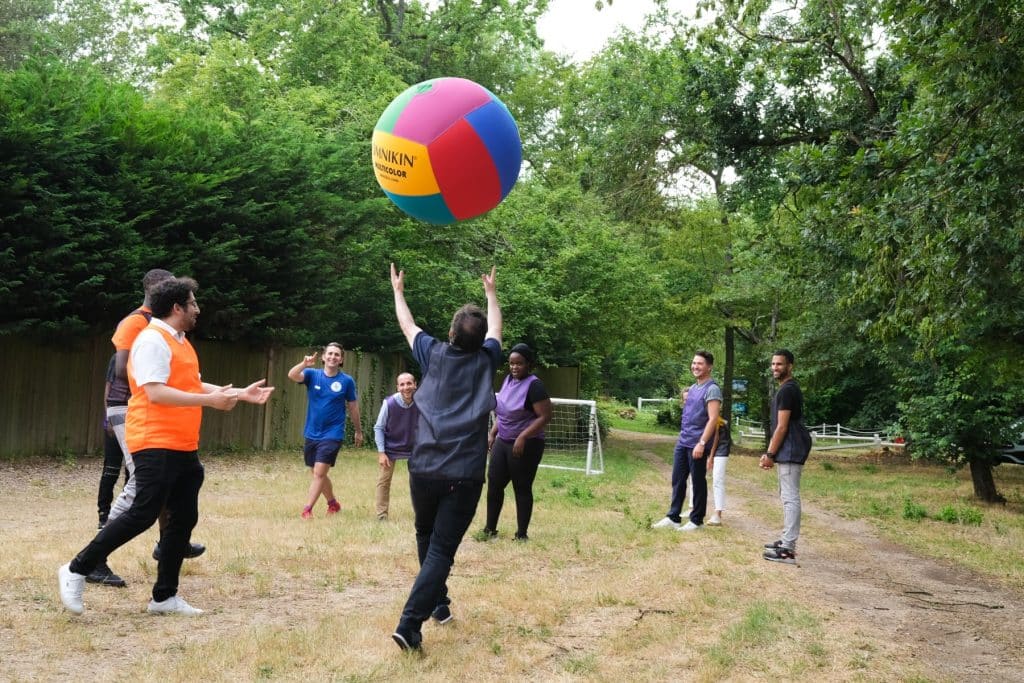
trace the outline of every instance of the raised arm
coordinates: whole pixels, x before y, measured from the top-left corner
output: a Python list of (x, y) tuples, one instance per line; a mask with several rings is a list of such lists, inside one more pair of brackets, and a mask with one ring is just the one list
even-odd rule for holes
[(304, 356), (303, 360), (298, 363), (290, 369), (287, 376), (293, 381), (299, 383), (303, 383), (303, 372), (305, 368), (313, 367), (316, 362), (317, 352), (315, 352), (311, 355)]
[(391, 282), (394, 294), (394, 299), (396, 315), (398, 322), (403, 333), (407, 340), (408, 344), (412, 347), (417, 335), (421, 330), (416, 324), (404, 296), (404, 271), (396, 271), (393, 262), (390, 267)]
[(489, 275), (483, 274), (481, 277), (487, 301), (487, 318), (488, 328), (486, 337), (495, 339), (500, 345), (502, 341), (503, 320), (501, 311), (498, 303), (496, 291), (496, 269), (493, 265)]

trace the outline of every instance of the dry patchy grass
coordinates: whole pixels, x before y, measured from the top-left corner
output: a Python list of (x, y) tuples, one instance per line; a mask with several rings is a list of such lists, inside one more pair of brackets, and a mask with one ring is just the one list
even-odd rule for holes
[[(449, 582), (455, 619), (449, 626), (424, 625), (424, 656), (403, 656), (389, 639), (417, 569), (405, 467), (394, 476), (391, 522), (377, 523), (372, 510), (377, 458), (369, 451), (344, 451), (332, 476), (343, 511), (327, 519), (322, 502), (311, 522), (298, 518), (309, 477), (298, 452), (205, 458), (207, 473), (195, 539), (208, 544), (208, 553), (185, 564), (180, 594), (208, 612), (199, 618), (153, 617), (144, 612), (156, 566), (149, 556), (156, 533), (153, 529), (113, 554), (110, 565), (130, 583), (127, 589), (87, 586), (85, 615), (78, 618), (62, 611), (54, 575), (95, 533), (94, 498), (101, 463), (88, 459), (70, 467), (51, 460), (0, 464), (0, 528), (5, 547), (0, 559), (0, 661), (5, 662), (0, 677), (15, 681), (67, 679), (168, 681), (203, 680), (542, 680), (861, 680), (943, 679), (908, 646), (875, 627), (873, 614), (841, 609), (801, 569), (759, 560), (764, 524), (775, 527), (775, 506), (755, 500), (739, 503), (732, 519), (750, 521), (690, 535), (648, 530), (649, 521), (660, 516), (668, 494), (664, 471), (634, 457), (641, 446), (613, 440), (606, 450), (607, 474), (594, 478), (541, 469), (530, 542), (510, 541), (514, 504), (509, 490), (499, 539), (489, 542), (463, 541)], [(736, 477), (758, 476), (737, 460)], [(483, 501), (472, 529), (482, 527)]]

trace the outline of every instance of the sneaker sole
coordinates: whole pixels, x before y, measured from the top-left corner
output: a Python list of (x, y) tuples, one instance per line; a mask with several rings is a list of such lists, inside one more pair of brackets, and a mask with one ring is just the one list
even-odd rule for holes
[(393, 640), (400, 648), (404, 652), (418, 651), (421, 649), (419, 645), (414, 646), (409, 643), (404, 636), (396, 632), (391, 635)]
[(435, 617), (431, 617), (437, 624), (441, 625), (445, 625), (453, 621), (454, 618), (453, 615), (449, 615), (447, 618), (442, 620)]
[(795, 565), (797, 564), (796, 558), (781, 558), (769, 557), (765, 556), (764, 560), (780, 563)]

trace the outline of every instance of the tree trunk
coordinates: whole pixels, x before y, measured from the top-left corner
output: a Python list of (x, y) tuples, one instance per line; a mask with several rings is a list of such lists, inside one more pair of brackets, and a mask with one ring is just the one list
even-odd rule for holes
[(726, 423), (731, 425), (731, 415), (733, 399), (734, 355), (735, 338), (733, 325), (727, 324), (725, 328), (725, 359), (722, 391), (723, 395), (722, 417)]
[(973, 484), (975, 497), (986, 502), (1005, 502), (1005, 498), (998, 493), (996, 489), (992, 472), (992, 467), (991, 463), (985, 460), (977, 459), (973, 459), (969, 462)]

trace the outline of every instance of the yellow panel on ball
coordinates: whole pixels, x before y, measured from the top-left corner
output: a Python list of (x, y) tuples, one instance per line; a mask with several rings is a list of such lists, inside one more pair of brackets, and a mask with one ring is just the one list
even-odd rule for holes
[(376, 178), (383, 189), (394, 194), (409, 196), (431, 195), (439, 193), (439, 187), (435, 178), (426, 146), (382, 131), (374, 131), (372, 138), (372, 151), (374, 171)]

